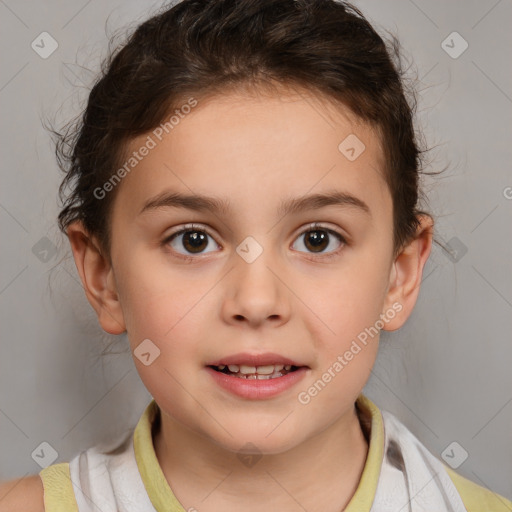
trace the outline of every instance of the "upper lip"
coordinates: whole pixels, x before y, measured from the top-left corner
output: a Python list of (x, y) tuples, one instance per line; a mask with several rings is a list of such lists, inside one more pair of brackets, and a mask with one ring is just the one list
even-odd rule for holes
[(232, 365), (262, 366), (269, 365), (275, 365), (279, 364), (297, 366), (297, 367), (306, 366), (287, 357), (274, 353), (269, 352), (260, 354), (240, 353), (220, 358), (207, 364), (207, 366)]

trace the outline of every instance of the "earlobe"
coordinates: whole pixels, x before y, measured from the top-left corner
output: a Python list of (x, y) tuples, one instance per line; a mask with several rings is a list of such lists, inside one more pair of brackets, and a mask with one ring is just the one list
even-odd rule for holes
[(101, 327), (110, 334), (123, 334), (126, 330), (123, 314), (117, 292), (115, 280), (111, 263), (99, 248), (99, 245), (94, 237), (90, 236), (81, 221), (74, 221), (67, 229), (67, 234), (72, 250), (75, 263), (86, 295), (88, 300), (96, 312)]
[(395, 304), (401, 304), (400, 312), (386, 323), (384, 330), (392, 331), (400, 329), (412, 312), (419, 293), (424, 267), (431, 251), (433, 230), (433, 219), (427, 215), (419, 215), (420, 224), (414, 239), (405, 246), (392, 263), (388, 290), (386, 296), (384, 313)]

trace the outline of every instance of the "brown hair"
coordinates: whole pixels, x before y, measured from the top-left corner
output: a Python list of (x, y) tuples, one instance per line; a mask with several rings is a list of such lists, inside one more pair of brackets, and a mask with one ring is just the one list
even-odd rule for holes
[[(90, 93), (83, 116), (63, 134), (59, 134), (56, 151), (59, 166), (66, 174), (59, 189), (59, 197), (64, 203), (58, 218), (63, 233), (72, 221), (81, 220), (89, 233), (97, 237), (105, 254), (110, 255), (110, 215), (116, 189), (99, 200), (93, 192), (111, 178), (122, 162), (127, 143), (135, 137), (153, 130), (167, 119), (170, 113), (192, 96), (198, 98), (220, 94), (231, 88), (277, 84), (300, 86), (347, 107), (362, 120), (375, 127), (380, 135), (385, 164), (384, 176), (393, 198), (394, 254), (415, 234), (418, 224), (419, 175), (422, 151), (418, 146), (413, 120), (416, 105), (415, 92), (407, 91), (400, 61), (400, 44), (393, 36), (389, 48), (358, 9), (349, 3), (332, 0), (183, 0), (172, 7), (168, 6), (136, 28), (126, 43), (113, 52), (102, 62), (102, 72)], [(67, 186), (72, 191), (65, 197)]]

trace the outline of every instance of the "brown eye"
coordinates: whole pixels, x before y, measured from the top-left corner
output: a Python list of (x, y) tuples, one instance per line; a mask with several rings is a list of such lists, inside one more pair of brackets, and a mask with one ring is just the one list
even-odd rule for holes
[(207, 247), (208, 243), (207, 236), (204, 232), (196, 231), (186, 231), (183, 235), (183, 245), (187, 251), (194, 253), (199, 253)]
[(179, 231), (170, 236), (165, 242), (165, 243), (169, 245), (178, 253), (184, 255), (197, 254), (201, 254), (205, 252), (211, 252), (210, 250), (205, 251), (205, 249), (212, 247), (212, 251), (219, 247), (213, 240), (213, 238), (205, 231), (201, 229), (191, 228), (187, 228)]
[[(306, 252), (310, 253), (329, 256), (337, 252), (337, 251), (345, 242), (344, 238), (338, 233), (332, 230), (326, 228), (316, 227), (316, 228), (305, 231), (298, 237), (297, 241), (303, 241), (301, 245), (305, 246)], [(329, 248), (330, 246), (332, 250), (325, 250)]]
[(305, 246), (310, 250), (314, 252), (322, 252), (328, 245), (329, 239), (329, 235), (323, 230), (316, 230), (314, 231), (307, 231), (305, 238)]

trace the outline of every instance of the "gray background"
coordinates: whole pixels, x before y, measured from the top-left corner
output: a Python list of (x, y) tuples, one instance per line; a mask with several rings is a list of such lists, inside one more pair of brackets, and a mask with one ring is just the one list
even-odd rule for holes
[[(512, 350), (512, 250), (510, 227), (512, 219), (511, 131), (512, 81), (510, 62), (512, 6), (510, 0), (460, 1), (390, 1), (364, 0), (356, 3), (382, 33), (386, 29), (398, 34), (411, 65), (410, 76), (419, 76), (419, 122), (431, 147), (429, 171), (449, 166), (443, 176), (424, 182), (437, 223), (437, 237), (446, 247), (434, 246), (415, 311), (401, 331), (383, 335), (380, 356), (364, 392), (381, 407), (397, 415), (437, 457), (455, 440), (461, 447), (454, 448), (452, 460), (469, 454), (457, 471), (470, 479), (512, 499), (512, 379), (510, 369)], [(159, 2), (108, 0), (31, 2), (0, 0), (2, 50), (0, 92), (2, 161), (0, 215), (2, 242), (0, 278), (1, 329), (0, 388), (0, 480), (37, 473), (41, 468), (30, 455), (45, 441), (59, 453), (55, 462), (69, 461), (80, 449), (117, 438), (134, 425), (151, 397), (139, 379), (129, 353), (99, 356), (109, 337), (103, 334), (81, 288), (68, 245), (56, 228), (56, 191), (61, 179), (49, 137), (39, 118), (57, 113), (60, 122), (79, 113), (101, 59), (107, 51), (107, 32), (142, 21)], [(58, 42), (58, 48), (47, 60), (40, 57), (30, 45), (45, 30)], [(457, 58), (451, 57), (441, 43), (456, 30), (470, 46)], [(448, 38), (452, 53), (461, 49), (461, 40)], [(128, 344), (122, 335), (115, 346), (121, 352)]]

